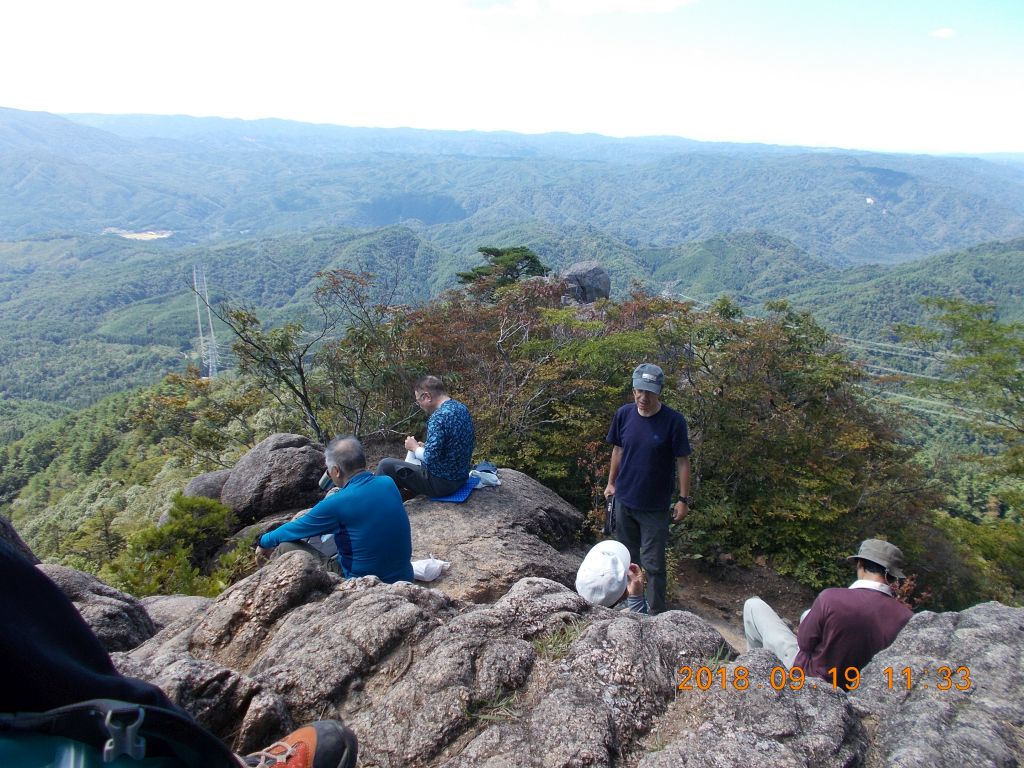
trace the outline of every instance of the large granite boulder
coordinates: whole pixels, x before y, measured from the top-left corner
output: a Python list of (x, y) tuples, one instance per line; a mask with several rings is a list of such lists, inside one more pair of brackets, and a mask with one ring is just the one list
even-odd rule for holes
[(603, 298), (609, 298), (611, 283), (609, 274), (599, 262), (593, 261), (576, 262), (569, 267), (561, 274), (570, 289), (572, 298), (579, 303), (591, 303)]
[[(761, 649), (738, 656), (709, 624), (690, 613), (674, 610), (653, 618), (592, 607), (567, 587), (545, 578), (523, 578), (491, 604), (470, 603), (418, 584), (383, 584), (373, 577), (345, 581), (321, 569), (307, 553), (289, 552), (218, 597), (196, 620), (175, 622), (135, 650), (114, 655), (120, 670), (155, 682), (239, 751), (251, 750), (312, 717), (341, 717), (358, 733), (364, 764), (380, 766), (641, 766), (789, 766), (793, 767), (1019, 765), (1022, 757), (1024, 610), (989, 603), (958, 614), (922, 614), (914, 618), (892, 645), (863, 670), (860, 688), (851, 694), (810, 678), (797, 687), (771, 652)], [(936, 690), (934, 672), (944, 665), (953, 670), (951, 691)], [(904, 666), (930, 686), (900, 691)], [(702, 678), (680, 676), (680, 668), (705, 669)], [(886, 667), (894, 669), (894, 689), (887, 687)]]
[(203, 497), (220, 501), (223, 488), (232, 473), (232, 469), (221, 469), (200, 475), (190, 480), (183, 490), (183, 495), (187, 497)]
[(464, 756), (451, 764), (467, 765), (491, 759), (507, 765), (572, 765), (572, 754), (618, 754), (675, 698), (675, 666), (714, 656), (724, 646), (720, 635), (691, 613), (671, 612), (653, 619), (592, 607), (566, 587), (541, 577), (521, 580), (492, 605), (476, 605), (452, 599), (439, 591), (408, 583), (385, 585), (373, 577), (345, 581), (323, 570), (304, 552), (282, 555), (214, 600), (195, 625), (173, 624), (134, 651), (114, 656), (120, 670), (155, 682), (223, 738), (237, 733), (235, 749), (247, 750), (286, 731), (292, 724), (318, 717), (343, 717), (360, 736), (364, 763), (382, 766), (420, 766), (447, 763), (446, 757)]
[(140, 602), (143, 605), (158, 631), (178, 621), (195, 621), (202, 612), (212, 603), (212, 599), (207, 597), (184, 595), (155, 595), (142, 598)]
[(867, 766), (950, 768), (962, 766), (1016, 766), (1024, 762), (1024, 610), (990, 602), (956, 613), (923, 612), (914, 616), (890, 647), (879, 653), (862, 671), (860, 686), (850, 697), (874, 736)]
[(798, 690), (774, 653), (761, 648), (741, 655), (735, 662), (720, 664), (705, 659), (678, 680), (683, 687), (676, 700), (654, 726), (646, 746), (665, 745), (645, 755), (638, 764), (639, 768), (717, 768), (721, 766), (743, 766), (747, 768), (834, 768), (861, 764), (869, 747), (866, 732), (845, 693), (821, 681), (806, 680)]
[(156, 627), (142, 604), (135, 598), (111, 587), (89, 574), (62, 566), (50, 564), (39, 564), (38, 568), (50, 578), (73, 603), (83, 618), (109, 652), (132, 649), (155, 634)]
[(437, 502), (421, 496), (406, 504), (413, 532), (414, 560), (432, 555), (452, 563), (451, 568), (433, 585), (453, 598), (475, 602), (493, 602), (520, 579), (532, 576), (547, 578), (572, 587), (582, 556), (577, 539), (583, 520), (582, 514), (556, 494), (527, 475), (514, 470), (502, 468), (498, 470), (501, 486), (475, 489), (464, 503)]
[(266, 516), (286, 510), (296, 510), (311, 506), (323, 497), (317, 481), (324, 471), (323, 448), (302, 435), (274, 434), (264, 440), (243, 456), (231, 471), (221, 490), (220, 501), (233, 511), (241, 524), (249, 524)]

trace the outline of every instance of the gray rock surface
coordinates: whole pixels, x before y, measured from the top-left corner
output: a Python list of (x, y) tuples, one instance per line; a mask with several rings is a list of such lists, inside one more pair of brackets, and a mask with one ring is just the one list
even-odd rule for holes
[(21, 538), (9, 520), (0, 514), (0, 538), (32, 563), (36, 564), (40, 562), (30, 548)]
[[(303, 552), (284, 553), (209, 603), (177, 597), (149, 601), (162, 629), (144, 643), (113, 658), (122, 672), (155, 682), (239, 752), (255, 751), (306, 720), (335, 717), (345, 720), (360, 736), (362, 764), (379, 768), (500, 766), (759, 767), (1016, 766), (1024, 759), (1024, 610), (989, 603), (962, 613), (916, 615), (892, 645), (863, 670), (859, 690), (849, 694), (821, 680), (805, 680), (802, 687), (771, 685), (778, 658), (764, 649), (737, 656), (713, 627), (693, 614), (676, 610), (652, 618), (588, 606), (571, 588), (584, 548), (577, 543), (582, 515), (556, 495), (523, 474), (502, 468), (502, 487), (476, 490), (463, 505), (417, 499), (407, 504), (414, 533), (414, 557), (433, 555), (453, 562), (450, 571), (430, 585), (384, 584), (373, 577), (343, 581)], [(678, 690), (683, 665), (706, 670), (705, 685)], [(257, 531), (289, 516), (278, 507), (249, 527)], [(950, 690), (936, 690), (941, 666), (950, 668)], [(106, 594), (98, 587), (77, 585), (71, 596)], [(905, 690), (904, 667), (923, 685)], [(748, 686), (736, 686), (743, 670)]]
[(158, 595), (141, 598), (141, 602), (154, 624), (157, 632), (169, 625), (178, 621), (193, 621), (197, 619), (199, 614), (213, 602), (210, 598), (198, 596), (182, 595), (176, 595), (164, 596)]
[[(520, 766), (608, 766), (620, 764), (639, 738), (675, 698), (675, 671), (681, 664), (696, 664), (719, 653), (724, 644), (721, 636), (695, 615), (675, 610), (653, 618), (595, 607), (573, 615), (569, 610), (580, 610), (576, 593), (555, 591), (550, 582), (528, 579), (516, 585), (502, 601), (512, 613), (532, 614), (529, 608), (562, 599), (561, 624), (555, 624), (555, 638), (564, 629), (571, 642), (554, 644), (553, 652), (535, 662), (531, 676), (504, 710), (491, 713), (485, 707), (480, 714), (493, 716), (477, 724), (477, 732), (450, 766), (499, 765)], [(553, 636), (549, 623), (546, 635)]]
[(276, 559), (217, 598), (195, 625), (173, 624), (136, 650), (115, 657), (121, 671), (154, 681), (222, 738), (236, 733), (236, 749), (253, 749), (270, 734), (280, 735), (295, 723), (319, 717), (341, 716), (359, 733), (365, 765), (392, 766), (474, 763), (478, 755), (524, 765), (574, 764), (570, 757), (581, 752), (603, 755), (604, 764), (637, 736), (674, 699), (674, 666), (715, 655), (723, 644), (720, 636), (694, 615), (675, 611), (653, 619), (591, 607), (573, 592), (547, 578), (522, 579), (492, 605), (475, 605), (455, 600), (436, 590), (406, 583), (386, 585), (371, 577), (345, 581), (320, 569), (306, 553), (293, 552)]
[(266, 516), (286, 510), (295, 510), (311, 506), (321, 499), (323, 495), (317, 483), (324, 470), (323, 448), (303, 436), (291, 434), (274, 434), (264, 440), (243, 456), (231, 471), (221, 490), (220, 501), (234, 511), (241, 525), (249, 524)]
[[(806, 680), (799, 690), (784, 677), (780, 661), (769, 651), (760, 649), (743, 654), (733, 663), (720, 664), (704, 659), (687, 680), (689, 688), (680, 691), (676, 701), (651, 731), (657, 736), (648, 740), (648, 746), (666, 744), (665, 748), (646, 754), (637, 765), (641, 768), (744, 766), (751, 768), (820, 768), (861, 764), (868, 747), (865, 731), (845, 693), (820, 680)], [(699, 685), (695, 675), (701, 665), (714, 672)], [(777, 669), (773, 688), (771, 670)]]
[(220, 501), (223, 488), (233, 471), (229, 468), (205, 473), (194, 478), (186, 485), (182, 494), (187, 497), (204, 497)]
[(413, 534), (414, 560), (432, 555), (453, 563), (447, 573), (430, 585), (457, 599), (492, 603), (520, 579), (532, 576), (547, 578), (572, 587), (582, 554), (575, 539), (583, 521), (582, 514), (559, 496), (525, 474), (501, 467), (498, 471), (502, 486), (475, 489), (465, 503), (443, 503), (420, 497), (407, 503)]
[(609, 297), (611, 284), (609, 273), (596, 260), (573, 263), (562, 274), (568, 285), (574, 300), (580, 303), (591, 303), (599, 299)]
[[(1018, 766), (1024, 757), (1024, 717), (1024, 609), (1007, 607), (998, 603), (985, 603), (958, 613), (922, 613), (915, 615), (890, 647), (877, 655), (862, 671), (860, 687), (850, 697), (873, 735), (873, 746), (867, 765), (873, 767), (892, 766), (899, 768), (973, 766)], [(908, 692), (904, 670), (909, 668), (912, 687)]]
[(108, 652), (129, 650), (155, 635), (156, 627), (142, 604), (135, 598), (111, 587), (89, 574), (59, 565), (41, 564), (36, 566), (53, 581), (73, 603), (85, 621), (91, 628)]
[[(734, 653), (705, 621), (681, 610), (650, 617), (591, 607), (567, 587), (545, 578), (523, 578), (491, 604), (471, 603), (416, 584), (383, 584), (373, 577), (345, 581), (323, 570), (304, 552), (289, 552), (218, 597), (196, 621), (178, 620), (135, 650), (114, 655), (121, 671), (155, 681), (240, 752), (255, 749), (306, 719), (340, 716), (360, 737), (363, 764), (387, 768), (402, 766), (637, 766), (647, 768), (674, 766), (796, 766), (800, 767), (1018, 765), (1024, 753), (1017, 735), (1022, 721), (1024, 611), (990, 603), (959, 614), (923, 614), (913, 619), (893, 645), (863, 670), (861, 689), (850, 695), (823, 681), (806, 680), (802, 688), (772, 688), (772, 669), (781, 663), (769, 651), (757, 650), (727, 661)], [(936, 669), (940, 664), (969, 667), (973, 686), (969, 691), (888, 690), (882, 670), (886, 666)], [(677, 690), (682, 665), (718, 670), (711, 686)], [(742, 667), (749, 683), (744, 691), (733, 685)]]

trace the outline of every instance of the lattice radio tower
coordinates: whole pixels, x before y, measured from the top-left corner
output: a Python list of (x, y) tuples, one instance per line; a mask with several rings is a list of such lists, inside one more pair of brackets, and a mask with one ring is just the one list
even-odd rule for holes
[[(214, 327), (205, 272), (205, 269), (193, 265), (193, 289), (195, 296), (197, 319), (199, 348), (200, 356), (207, 369), (208, 378), (216, 378), (218, 373), (219, 359), (217, 344), (214, 333)], [(204, 331), (200, 299), (201, 297), (206, 307), (206, 312), (208, 328), (208, 336)]]

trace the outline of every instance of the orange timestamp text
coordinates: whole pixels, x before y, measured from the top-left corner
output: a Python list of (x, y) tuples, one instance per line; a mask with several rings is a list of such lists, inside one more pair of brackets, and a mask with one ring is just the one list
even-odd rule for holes
[[(741, 666), (727, 667), (699, 667), (683, 666), (678, 669), (679, 681), (676, 689), (705, 691), (715, 688), (743, 691), (753, 689), (792, 690), (796, 691), (808, 687), (814, 689), (819, 687), (854, 691), (860, 686), (862, 679), (860, 670), (855, 667), (840, 668), (830, 667), (823, 678), (807, 677), (801, 667), (787, 668), (783, 666), (772, 667), (766, 680), (753, 680), (749, 668)], [(882, 671), (883, 680), (889, 690), (910, 690), (914, 688), (933, 688), (940, 691), (968, 691), (973, 685), (969, 667), (941, 665), (933, 670), (885, 667)]]

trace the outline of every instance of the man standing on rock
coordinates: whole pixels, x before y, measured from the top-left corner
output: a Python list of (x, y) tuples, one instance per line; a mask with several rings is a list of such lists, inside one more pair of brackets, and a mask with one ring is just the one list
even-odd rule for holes
[[(614, 499), (614, 537), (629, 549), (631, 561), (639, 564), (647, 573), (647, 600), (651, 614), (665, 611), (667, 593), (665, 553), (670, 521), (679, 522), (685, 517), (691, 502), (689, 495), (691, 450), (686, 420), (681, 414), (659, 401), (665, 378), (662, 368), (645, 362), (634, 370), (632, 378), (633, 402), (618, 408), (606, 439), (613, 445), (608, 481), (604, 494), (607, 499)], [(672, 496), (677, 484), (679, 495), (673, 507)]]
[(846, 559), (855, 562), (857, 579), (849, 588), (830, 588), (821, 592), (803, 618), (795, 635), (770, 606), (758, 597), (748, 599), (744, 606), (744, 626), (748, 649), (764, 647), (774, 652), (787, 667), (800, 667), (806, 675), (832, 680), (830, 669), (835, 669), (835, 681), (846, 681), (846, 671), (851, 668), (859, 670), (877, 653), (890, 645), (912, 616), (911, 610), (893, 596), (892, 586), (905, 577), (903, 570), (903, 553), (897, 546), (883, 540), (870, 539), (862, 542), (859, 551)]
[(376, 474), (390, 476), (401, 489), (406, 489), (414, 495), (423, 494), (434, 498), (447, 496), (460, 489), (468, 478), (475, 442), (474, 425), (467, 406), (449, 396), (441, 378), (429, 374), (419, 378), (414, 385), (415, 403), (428, 415), (426, 440), (420, 445), (413, 436), (406, 437), (405, 446), (422, 463), (418, 464), (386, 457), (377, 465)]
[(257, 557), (267, 558), (276, 546), (283, 544), (290, 549), (301, 549), (320, 556), (313, 548), (299, 540), (333, 533), (341, 574), (348, 578), (375, 575), (384, 582), (413, 581), (411, 527), (401, 496), (394, 482), (388, 478), (375, 476), (367, 471), (365, 455), (361, 443), (353, 436), (334, 438), (325, 449), (327, 472), (339, 490), (328, 495), (305, 514), (263, 535), (257, 547)]

